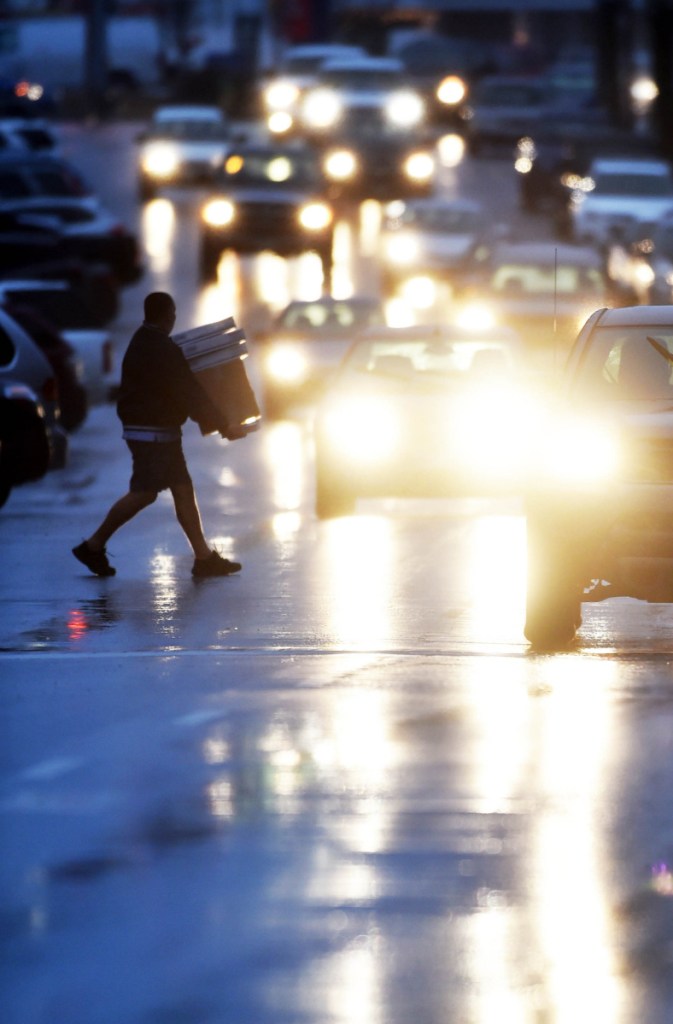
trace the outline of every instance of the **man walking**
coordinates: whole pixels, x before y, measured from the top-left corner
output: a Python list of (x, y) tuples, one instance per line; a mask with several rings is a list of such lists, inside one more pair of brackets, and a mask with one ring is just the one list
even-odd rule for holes
[(81, 543), (72, 549), (73, 555), (97, 576), (113, 576), (115, 572), (107, 557), (106, 544), (112, 535), (139, 512), (154, 502), (159, 492), (166, 489), (171, 490), (177, 518), (194, 552), (192, 574), (195, 578), (225, 576), (240, 570), (241, 564), (224, 558), (208, 544), (204, 535), (198, 503), (182, 449), (182, 425), (191, 417), (206, 432), (219, 431), (222, 436), (232, 440), (245, 434), (230, 427), (194, 376), (182, 351), (170, 336), (176, 320), (176, 308), (171, 294), (153, 291), (144, 299), (144, 322), (132, 337), (123, 359), (117, 411), (123, 426), (123, 435), (132, 455), (132, 473), (128, 492), (113, 505), (97, 529)]

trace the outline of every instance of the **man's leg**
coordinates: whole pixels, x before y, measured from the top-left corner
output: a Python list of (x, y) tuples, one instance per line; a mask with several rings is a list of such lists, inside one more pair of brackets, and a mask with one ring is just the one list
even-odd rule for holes
[(130, 491), (112, 506), (100, 526), (86, 541), (87, 546), (94, 552), (104, 550), (108, 540), (117, 530), (143, 509), (153, 503), (157, 496), (155, 491)]
[(204, 535), (200, 513), (194, 489), (191, 482), (177, 485), (171, 488), (177, 518), (191, 546), (196, 559), (206, 559), (211, 555), (212, 549), (208, 544)]

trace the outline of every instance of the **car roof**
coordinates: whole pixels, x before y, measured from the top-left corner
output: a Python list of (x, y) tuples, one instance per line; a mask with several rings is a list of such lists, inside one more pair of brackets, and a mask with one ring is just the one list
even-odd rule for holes
[(224, 120), (224, 115), (220, 108), (213, 105), (176, 105), (157, 108), (153, 115), (153, 122), (160, 122), (166, 120), (183, 120), (187, 119), (200, 120)]
[(596, 157), (590, 165), (590, 173), (612, 172), (621, 174), (630, 173), (661, 175), (670, 177), (671, 173), (670, 168), (664, 160), (651, 160), (643, 158), (605, 157)]
[(673, 326), (673, 305), (649, 306), (644, 305), (604, 309), (599, 322), (599, 326), (639, 326), (648, 327), (656, 325), (669, 327)]
[(601, 268), (603, 264), (599, 253), (593, 246), (584, 245), (562, 244), (540, 241), (542, 242), (507, 242), (496, 245), (493, 250), (492, 262), (522, 261), (544, 265), (556, 263), (572, 263), (584, 266)]

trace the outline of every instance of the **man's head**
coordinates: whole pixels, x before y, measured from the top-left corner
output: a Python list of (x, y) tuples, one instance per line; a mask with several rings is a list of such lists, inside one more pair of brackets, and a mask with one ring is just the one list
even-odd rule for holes
[(144, 314), (145, 322), (159, 327), (170, 334), (174, 326), (176, 318), (176, 309), (174, 300), (170, 294), (163, 292), (153, 292), (146, 296), (144, 302)]

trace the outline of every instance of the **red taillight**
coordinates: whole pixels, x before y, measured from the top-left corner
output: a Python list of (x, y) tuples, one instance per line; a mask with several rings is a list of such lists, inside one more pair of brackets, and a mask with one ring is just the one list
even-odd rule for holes
[(111, 340), (108, 340), (104, 342), (102, 349), (102, 367), (104, 375), (112, 372), (113, 366), (113, 348)]

